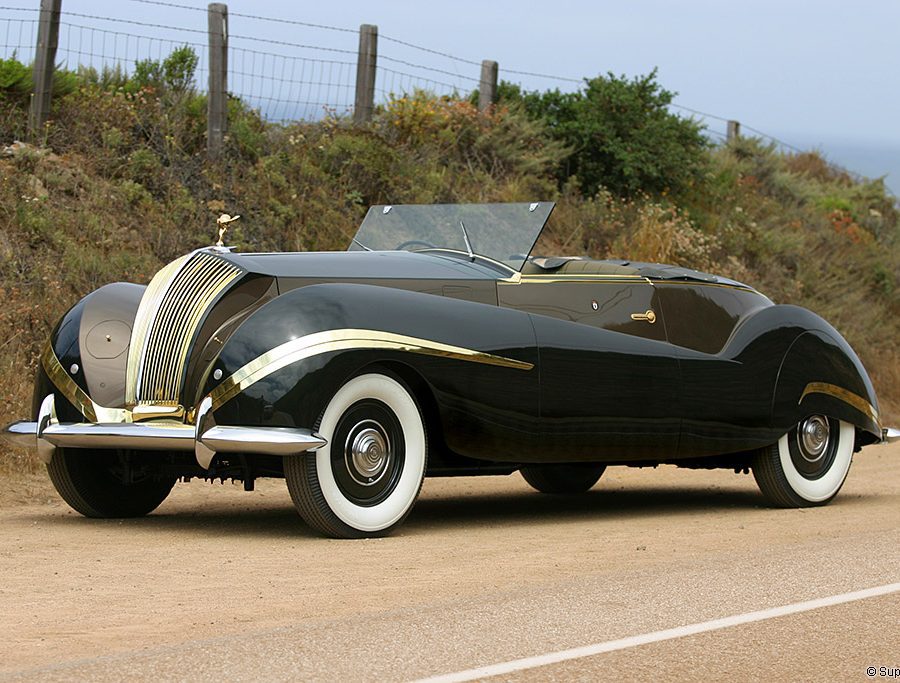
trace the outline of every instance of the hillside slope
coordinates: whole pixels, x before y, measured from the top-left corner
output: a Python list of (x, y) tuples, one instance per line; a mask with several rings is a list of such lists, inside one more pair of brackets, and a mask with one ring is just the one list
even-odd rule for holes
[[(345, 248), (370, 203), (410, 203), (556, 200), (559, 206), (537, 251), (667, 262), (719, 272), (754, 285), (775, 300), (809, 307), (833, 323), (858, 351), (875, 381), (887, 421), (900, 422), (900, 376), (896, 341), (900, 332), (900, 257), (897, 208), (879, 182), (860, 184), (829, 166), (817, 154), (784, 155), (751, 139), (703, 152), (703, 175), (675, 198), (663, 192), (616, 197), (602, 188), (586, 196), (576, 176), (560, 178), (560, 163), (571, 151), (542, 121), (513, 105), (482, 115), (469, 102), (436, 99), (426, 95), (393, 100), (363, 129), (341, 120), (286, 126), (267, 124), (236, 101), (232, 101), (226, 159), (214, 165), (204, 156), (204, 102), (201, 95), (150, 87), (129, 88), (85, 80), (56, 99), (54, 115), (39, 146), (11, 145), (24, 132), (25, 112), (23, 100), (0, 95), (0, 292), (7, 303), (0, 312), (0, 420), (24, 417), (30, 405), (31, 381), (40, 347), (61, 314), (86, 293), (112, 280), (146, 282), (164, 262), (214, 240), (216, 216), (223, 211), (243, 215), (229, 239), (242, 250), (312, 250)], [(12, 469), (33, 469), (31, 456), (13, 453)]]

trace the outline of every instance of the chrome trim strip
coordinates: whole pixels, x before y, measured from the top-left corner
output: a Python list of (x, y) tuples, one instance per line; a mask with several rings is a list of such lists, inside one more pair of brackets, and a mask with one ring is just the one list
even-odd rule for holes
[(51, 393), (44, 398), (39, 409), (37, 421), (17, 421), (6, 426), (2, 432), (2, 436), (10, 443), (21, 448), (36, 448), (40, 459), (49, 465), (56, 447), (43, 437), (47, 429), (56, 424), (55, 403), (55, 395)]
[(798, 402), (798, 404), (802, 402), (805, 397), (814, 393), (824, 394), (832, 397), (838, 399), (871, 418), (876, 424), (880, 424), (877, 410), (864, 398), (848, 390), (833, 384), (822, 382), (810, 382), (804, 389)]
[(192, 451), (194, 447), (194, 426), (175, 423), (165, 425), (161, 424), (131, 423), (110, 424), (84, 423), (70, 424), (52, 424), (43, 431), (43, 438), (55, 446), (60, 447), (87, 448), (114, 448), (148, 450), (175, 450)]
[(265, 427), (215, 426), (204, 433), (200, 439), (203, 444), (215, 452), (264, 452), (271, 455), (288, 456), (319, 448), (327, 444), (326, 440), (313, 434), (307, 430), (292, 428)]
[(43, 461), (49, 463), (56, 447), (93, 449), (100, 448), (117, 448), (142, 450), (197, 451), (196, 446), (202, 445), (209, 457), (197, 462), (207, 470), (216, 453), (241, 453), (283, 456), (294, 455), (322, 447), (328, 442), (308, 429), (268, 427), (211, 426), (198, 438), (195, 426), (176, 423), (122, 423), (118, 424), (76, 423), (61, 424), (49, 418), (53, 400), (52, 393), (45, 400), (40, 422), (16, 422), (5, 428), (3, 434), (9, 441), (20, 447), (37, 447)]
[(454, 359), (522, 370), (531, 370), (534, 366), (530, 363), (439, 342), (381, 331), (348, 328), (315, 333), (283, 343), (246, 364), (224, 380), (209, 394), (212, 409), (216, 410), (229, 400), (248, 387), (280, 369), (296, 362), (313, 356), (340, 350), (361, 349), (382, 349), (395, 350)]
[(215, 455), (215, 450), (204, 444), (200, 436), (216, 425), (212, 412), (212, 400), (207, 396), (201, 400), (199, 407), (197, 409), (195, 419), (195, 457), (199, 465), (205, 469), (208, 469)]
[(55, 399), (55, 395), (51, 393), (44, 397), (38, 412), (38, 417), (36, 425), (36, 445), (39, 457), (48, 465), (51, 461), (55, 450), (55, 446), (45, 438), (46, 431), (56, 423)]
[(34, 448), (36, 440), (38, 423), (33, 421), (17, 421), (7, 425), (1, 433), (7, 442), (19, 448)]

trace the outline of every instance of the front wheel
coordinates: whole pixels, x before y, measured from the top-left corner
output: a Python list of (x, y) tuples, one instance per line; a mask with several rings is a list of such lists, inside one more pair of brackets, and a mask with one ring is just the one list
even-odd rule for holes
[(821, 415), (812, 415), (801, 421), (775, 444), (759, 450), (752, 459), (752, 471), (760, 489), (768, 501), (776, 507), (791, 508), (825, 505), (837, 494), (846, 478), (851, 462), (854, 448), (855, 430), (852, 424)]
[(151, 454), (138, 454), (119, 451), (97, 451), (57, 448), (47, 468), (49, 476), (58, 493), (69, 506), (86, 517), (97, 518), (126, 518), (146, 515), (158, 507), (167, 497), (175, 482), (175, 477), (154, 471)]
[(287, 485), (297, 511), (311, 527), (333, 538), (361, 538), (385, 535), (401, 523), (411, 509), (419, 493), (423, 481), (427, 459), (426, 431), (418, 405), (408, 389), (394, 377), (379, 373), (370, 373), (350, 379), (332, 398), (322, 415), (318, 431), (328, 443), (315, 452), (286, 458), (284, 468)]

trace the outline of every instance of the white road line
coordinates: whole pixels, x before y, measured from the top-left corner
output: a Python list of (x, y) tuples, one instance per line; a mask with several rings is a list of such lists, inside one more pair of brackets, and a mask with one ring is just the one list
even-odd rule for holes
[(516, 672), (566, 661), (663, 641), (774, 618), (865, 599), (900, 592), (900, 582), (885, 585), (742, 614), (604, 642), (510, 661), (422, 679), (415, 683), (456, 683)]

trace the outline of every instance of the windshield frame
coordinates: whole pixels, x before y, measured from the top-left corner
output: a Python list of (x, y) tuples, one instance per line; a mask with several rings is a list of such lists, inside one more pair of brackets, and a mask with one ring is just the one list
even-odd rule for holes
[(482, 262), (504, 272), (519, 273), (524, 266), (555, 207), (555, 202), (523, 202), (517, 203), (375, 205), (370, 207), (356, 234), (351, 241), (347, 251), (409, 251), (415, 253), (429, 253)]

